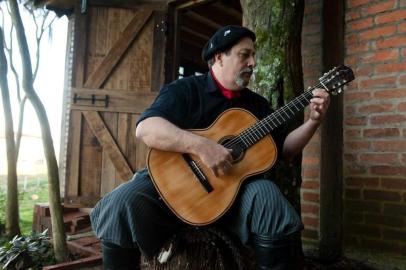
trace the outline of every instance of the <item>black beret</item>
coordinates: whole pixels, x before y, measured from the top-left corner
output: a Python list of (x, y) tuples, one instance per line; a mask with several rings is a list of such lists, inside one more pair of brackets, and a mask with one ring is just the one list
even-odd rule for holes
[(202, 59), (207, 62), (210, 59), (218, 52), (223, 52), (227, 50), (237, 43), (241, 39), (245, 37), (249, 37), (255, 42), (256, 38), (255, 33), (248, 29), (248, 28), (236, 25), (229, 25), (221, 28), (215, 32), (215, 33), (209, 40), (204, 47), (202, 51)]

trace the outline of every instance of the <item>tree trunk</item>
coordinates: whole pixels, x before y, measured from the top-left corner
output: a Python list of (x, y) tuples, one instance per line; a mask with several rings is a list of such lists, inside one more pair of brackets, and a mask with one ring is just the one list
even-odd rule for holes
[[(253, 90), (261, 94), (269, 100), (272, 107), (276, 109), (282, 106), (289, 101), (303, 92), (303, 78), (301, 52), (301, 38), (302, 24), (304, 9), (304, 0), (240, 0), (243, 12), (243, 24), (253, 30), (257, 36), (256, 46), (257, 54), (257, 66), (255, 69), (255, 78), (251, 86)], [(295, 159), (288, 163), (279, 160), (277, 168), (273, 169), (269, 176), (279, 187), (298, 212), (300, 215), (301, 158), (299, 154)], [(288, 128), (288, 132), (300, 126), (303, 122), (303, 114), (299, 114), (290, 124)], [(300, 238), (297, 243), (301, 245)]]
[(22, 61), (23, 75), (23, 89), (27, 97), (32, 104), (37, 115), (40, 125), (45, 156), (47, 164), (49, 189), (49, 200), (51, 216), (52, 232), (53, 244), (55, 256), (58, 262), (66, 261), (68, 253), (64, 228), (63, 217), (60, 195), (59, 180), (58, 167), (52, 140), (49, 123), (44, 106), (35, 91), (33, 85), (33, 77), (32, 68), (29, 51), (24, 28), (16, 0), (9, 0), (13, 23), (16, 29), (16, 33)]
[(4, 51), (4, 42), (3, 31), (0, 27), (0, 85), (2, 94), (2, 98), (5, 122), (5, 136), (6, 140), (8, 172), (7, 173), (7, 189), (6, 212), (6, 235), (9, 239), (16, 235), (20, 234), (19, 219), (18, 197), (17, 176), (17, 164), (14, 136), (14, 131), (9, 92), (7, 77), (8, 68), (7, 61)]

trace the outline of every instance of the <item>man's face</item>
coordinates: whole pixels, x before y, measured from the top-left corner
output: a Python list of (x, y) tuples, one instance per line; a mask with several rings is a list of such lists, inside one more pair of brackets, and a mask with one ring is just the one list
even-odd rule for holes
[(222, 53), (222, 63), (223, 73), (224, 79), (232, 85), (234, 90), (239, 90), (244, 88), (248, 85), (253, 72), (253, 68), (255, 67), (255, 54), (254, 43), (249, 37), (245, 37), (232, 47), (228, 55), (226, 53)]

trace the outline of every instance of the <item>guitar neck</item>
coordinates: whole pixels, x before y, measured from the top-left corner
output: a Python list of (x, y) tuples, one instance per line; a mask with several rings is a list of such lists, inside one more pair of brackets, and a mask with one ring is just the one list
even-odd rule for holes
[(313, 96), (311, 90), (305, 92), (271, 114), (242, 132), (238, 136), (239, 141), (241, 142), (245, 149), (250, 147), (277, 128), (288, 122), (295, 117), (296, 114), (302, 111), (310, 104), (310, 100)]

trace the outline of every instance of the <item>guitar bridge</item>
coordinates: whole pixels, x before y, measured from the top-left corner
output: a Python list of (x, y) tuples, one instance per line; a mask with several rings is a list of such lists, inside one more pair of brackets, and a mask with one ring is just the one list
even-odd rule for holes
[(213, 189), (207, 178), (203, 172), (199, 167), (195, 161), (187, 154), (182, 154), (183, 159), (184, 159), (194, 174), (199, 183), (202, 185), (205, 190), (209, 193), (214, 190)]

